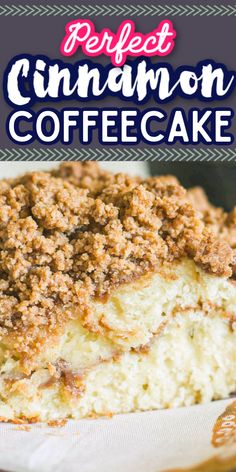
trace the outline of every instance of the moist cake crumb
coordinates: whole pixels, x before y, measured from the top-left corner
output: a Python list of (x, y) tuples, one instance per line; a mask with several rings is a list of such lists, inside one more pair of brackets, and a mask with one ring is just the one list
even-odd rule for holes
[[(234, 253), (230, 245), (230, 238), (223, 239), (201, 213), (201, 209), (195, 209), (187, 193), (173, 177), (156, 177), (143, 180), (122, 174), (113, 175), (100, 169), (95, 162), (82, 163), (65, 163), (52, 172), (33, 172), (14, 179), (0, 181), (0, 331), (3, 336), (13, 335), (13, 346), (18, 353), (40, 348), (40, 340), (46, 337), (49, 330), (59, 329), (70, 317), (72, 308), (76, 307), (77, 313), (89, 313), (91, 299), (109, 294), (112, 288), (136, 278), (159, 267), (165, 261), (171, 262), (186, 256), (190, 257), (205, 270), (218, 276), (231, 277), (234, 264)], [(224, 221), (227, 228), (235, 227), (236, 213), (232, 212)], [(219, 219), (223, 217), (219, 211)]]

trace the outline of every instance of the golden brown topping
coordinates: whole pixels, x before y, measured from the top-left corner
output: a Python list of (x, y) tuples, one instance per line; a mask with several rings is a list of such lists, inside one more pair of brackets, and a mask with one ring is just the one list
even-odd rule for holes
[[(18, 351), (26, 352), (33, 343), (35, 348), (39, 339), (46, 338), (48, 330), (52, 331), (69, 318), (72, 306), (79, 314), (89, 310), (91, 297), (107, 294), (113, 287), (160, 266), (164, 260), (170, 261), (185, 256), (191, 257), (206, 270), (221, 276), (230, 276), (233, 259), (232, 251), (227, 243), (220, 240), (204, 221), (187, 197), (184, 189), (171, 177), (153, 178), (142, 180), (121, 174), (115, 175), (100, 170), (96, 163), (63, 163), (59, 169), (50, 173), (42, 172), (27, 174), (20, 178), (0, 182), (0, 324), (2, 334), (14, 333), (14, 345)], [(235, 213), (227, 219), (229, 228), (235, 221)]]
[(227, 215), (222, 208), (216, 207), (211, 204), (208, 199), (204, 191), (201, 187), (194, 187), (187, 191), (188, 198), (196, 209), (201, 213), (201, 217), (203, 218), (205, 222), (215, 234), (218, 234), (220, 230), (225, 223)]
[[(233, 263), (231, 263), (232, 268), (234, 277), (236, 274), (236, 207), (228, 214), (221, 208), (215, 206), (210, 203), (203, 189), (199, 187), (196, 187), (188, 190), (187, 194), (188, 198), (196, 209), (200, 212), (200, 216), (203, 220), (205, 224), (219, 239), (225, 243), (227, 248), (230, 246), (233, 250), (234, 257), (233, 258)], [(227, 250), (225, 249), (222, 246), (222, 250)], [(223, 257), (223, 263), (225, 262)]]

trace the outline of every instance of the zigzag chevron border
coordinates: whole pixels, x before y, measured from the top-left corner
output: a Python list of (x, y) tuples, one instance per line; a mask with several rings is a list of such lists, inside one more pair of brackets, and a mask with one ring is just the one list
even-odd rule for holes
[(88, 160), (107, 161), (144, 161), (159, 162), (163, 161), (168, 162), (195, 162), (218, 163), (236, 163), (236, 148), (174, 148), (176, 149), (166, 147), (160, 148), (149, 147), (141, 148), (129, 148), (125, 147), (109, 148), (97, 148), (93, 149), (84, 147), (82, 148), (67, 148), (63, 147), (59, 148), (43, 147), (45, 148), (4, 148), (0, 149), (0, 161), (65, 161), (84, 161)]
[(168, 4), (162, 5), (154, 4), (150, 5), (144, 4), (133, 4), (119, 5), (105, 4), (101, 5), (91, 4), (82, 4), (78, 5), (72, 4), (66, 5), (62, 4), (56, 5), (24, 4), (20, 5), (12, 4), (10, 5), (4, 4), (0, 6), (0, 15), (5, 17), (10, 16), (49, 16), (64, 16), (68, 17), (75, 16), (91, 16), (95, 17), (100, 16), (130, 16), (171, 16), (181, 16), (236, 16), (236, 5), (224, 4), (204, 5), (205, 4), (193, 5)]

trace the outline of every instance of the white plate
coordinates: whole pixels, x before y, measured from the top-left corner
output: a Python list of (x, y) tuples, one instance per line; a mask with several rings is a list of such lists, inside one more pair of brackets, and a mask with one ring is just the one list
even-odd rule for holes
[[(25, 172), (37, 170), (46, 170), (50, 169), (59, 165), (59, 163), (55, 161), (45, 162), (37, 162), (30, 161), (26, 162), (0, 162), (0, 178), (5, 178), (14, 177)], [(127, 162), (121, 161), (119, 162), (100, 162), (101, 166), (106, 169), (115, 173), (118, 172), (123, 172), (128, 173), (131, 175), (139, 175), (143, 177), (148, 176), (148, 164), (145, 162)]]

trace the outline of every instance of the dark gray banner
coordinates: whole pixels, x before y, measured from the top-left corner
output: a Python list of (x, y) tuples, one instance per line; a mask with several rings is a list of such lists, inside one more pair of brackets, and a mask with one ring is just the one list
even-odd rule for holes
[[(172, 5), (165, 1), (140, 3), (134, 1), (130, 4), (121, 1), (117, 4), (97, 1), (97, 7), (93, 3), (85, 4), (63, 3), (59, 1), (35, 3), (29, 0), (27, 3), (15, 2), (8, 2), (0, 4), (1, 75), (0, 100), (1, 104), (0, 123), (1, 136), (0, 153), (0, 160), (81, 160), (85, 159), (110, 160), (138, 160), (197, 161), (213, 162), (221, 160), (228, 162), (236, 161), (235, 143), (229, 146), (181, 145), (177, 143), (173, 146), (140, 144), (131, 146), (101, 146), (95, 132), (92, 143), (88, 146), (82, 145), (75, 140), (70, 146), (64, 146), (59, 143), (52, 146), (45, 146), (36, 141), (26, 146), (15, 145), (6, 134), (6, 121), (12, 109), (4, 100), (2, 82), (4, 72), (12, 57), (20, 54), (45, 55), (53, 59), (63, 59), (70, 63), (87, 58), (79, 51), (70, 58), (63, 58), (59, 50), (67, 22), (78, 17), (92, 19), (98, 31), (106, 26), (115, 32), (123, 19), (131, 19), (135, 22), (137, 31), (147, 33), (154, 29), (162, 19), (170, 19), (177, 33), (174, 50), (164, 60), (175, 68), (186, 64), (194, 67), (199, 61), (210, 59), (225, 64), (229, 70), (236, 70), (236, 55), (234, 50), (236, 42), (236, 7), (233, 2), (197, 2), (173, 3)], [(125, 102), (115, 97), (109, 97), (96, 102), (82, 103), (73, 101), (69, 102), (69, 107), (135, 107), (132, 102)], [(168, 114), (173, 107), (181, 107), (187, 111), (193, 107), (204, 108), (205, 104), (195, 99), (178, 98), (161, 106)], [(231, 96), (221, 102), (210, 102), (206, 106), (220, 106), (236, 109), (236, 90)], [(144, 105), (139, 106), (140, 110), (159, 105), (152, 100)], [(95, 61), (103, 64), (108, 64), (110, 59), (99, 56)], [(64, 101), (57, 104), (48, 104), (54, 108), (61, 109), (66, 106)], [(236, 132), (234, 119), (230, 132)], [(156, 64), (161, 58), (155, 57), (151, 61)], [(38, 104), (33, 109), (38, 111), (43, 104)]]

